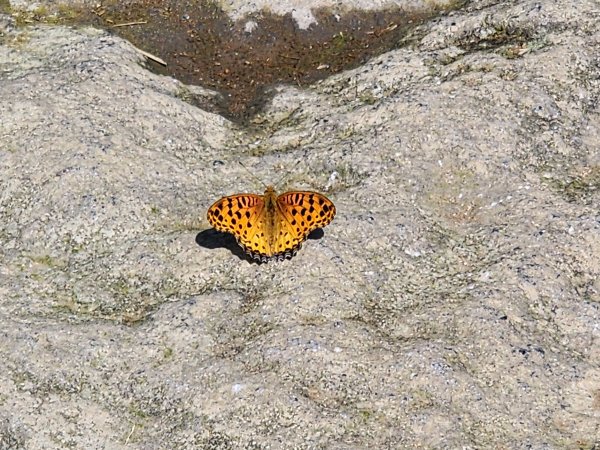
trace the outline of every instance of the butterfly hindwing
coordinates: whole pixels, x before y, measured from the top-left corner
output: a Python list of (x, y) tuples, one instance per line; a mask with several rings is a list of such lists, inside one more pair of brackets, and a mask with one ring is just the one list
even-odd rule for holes
[(258, 259), (262, 260), (262, 256), (269, 258), (271, 257), (270, 250), (268, 247), (268, 228), (265, 222), (267, 220), (264, 208), (254, 221), (253, 228), (247, 237), (238, 239), (238, 241), (249, 255), (254, 259)]
[(279, 232), (275, 247), (275, 254), (284, 256), (282, 258), (294, 256), (309, 233), (302, 235), (295, 233), (289, 222), (281, 212), (279, 212)]

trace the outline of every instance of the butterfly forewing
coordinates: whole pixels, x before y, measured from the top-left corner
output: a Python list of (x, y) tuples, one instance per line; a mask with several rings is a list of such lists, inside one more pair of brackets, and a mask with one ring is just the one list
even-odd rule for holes
[(249, 240), (252, 236), (255, 224), (263, 209), (264, 205), (263, 196), (252, 194), (238, 194), (222, 198), (214, 203), (208, 210), (207, 215), (207, 219), (212, 226), (219, 231), (231, 233), (239, 240)]
[(315, 192), (301, 191), (294, 191), (282, 194), (278, 197), (277, 202), (280, 210), (289, 225), (290, 231), (295, 237), (301, 241), (305, 240), (309, 233), (314, 230), (328, 225), (333, 219), (335, 215), (335, 206), (328, 198), (321, 194)]

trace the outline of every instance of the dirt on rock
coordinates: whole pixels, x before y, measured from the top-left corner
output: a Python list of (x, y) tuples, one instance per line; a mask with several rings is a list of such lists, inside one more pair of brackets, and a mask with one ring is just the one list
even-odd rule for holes
[(303, 86), (364, 63), (371, 57), (406, 44), (409, 33), (426, 20), (443, 15), (461, 6), (460, 1), (450, 5), (433, 3), (427, 8), (392, 8), (371, 11), (342, 8), (321, 7), (313, 10), (316, 22), (306, 29), (301, 29), (290, 12), (280, 16), (265, 9), (234, 21), (217, 3), (144, 0), (123, 2), (116, 1), (57, 7), (40, 8), (14, 13), (20, 23), (51, 22), (80, 26), (91, 25), (108, 31), (126, 39), (155, 58), (148, 58), (148, 67), (158, 73), (174, 77), (187, 84), (198, 85), (220, 92), (221, 96), (210, 105), (199, 100), (198, 106), (207, 107), (235, 121), (247, 122), (269, 101), (271, 88), (279, 83)]

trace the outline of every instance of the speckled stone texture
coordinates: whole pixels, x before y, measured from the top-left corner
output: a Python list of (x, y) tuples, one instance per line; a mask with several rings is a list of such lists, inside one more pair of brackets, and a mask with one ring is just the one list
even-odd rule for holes
[[(600, 444), (600, 26), (597, 1), (472, 1), (469, 7), (417, 28), (407, 47), (380, 56), (358, 68), (305, 88), (282, 87), (252, 128), (243, 128), (185, 102), (190, 92), (209, 93), (145, 71), (142, 56), (126, 42), (100, 31), (53, 26), (17, 27), (6, 17), (0, 18), (0, 449), (321, 449), (474, 448), (597, 449)], [(288, 172), (278, 189), (309, 189), (323, 192), (337, 205), (336, 219), (291, 260), (260, 265), (248, 262), (234, 241), (209, 229), (205, 209), (219, 197), (237, 192), (259, 192)]]

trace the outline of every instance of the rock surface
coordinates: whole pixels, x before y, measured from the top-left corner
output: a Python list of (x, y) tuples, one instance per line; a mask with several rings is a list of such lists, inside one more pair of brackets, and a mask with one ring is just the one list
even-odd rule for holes
[(318, 2), (302, 0), (281, 0), (277, 1), (263, 0), (224, 0), (219, 2), (225, 12), (234, 19), (241, 19), (257, 11), (266, 10), (279, 15), (290, 13), (301, 29), (307, 29), (319, 20), (314, 15), (315, 8), (329, 9), (340, 15), (352, 9), (363, 10), (382, 10), (388, 8), (402, 8), (406, 11), (448, 7), (457, 2), (450, 0), (319, 0)]
[[(596, 1), (558, 2), (472, 2), (469, 8), (418, 28), (410, 46), (380, 56), (359, 68), (302, 89), (283, 86), (252, 128), (242, 128), (185, 102), (190, 92), (211, 94), (144, 70), (142, 56), (124, 41), (97, 30), (46, 26), (16, 28), (5, 15), (0, 25), (0, 449), (93, 448), (127, 449), (202, 448), (597, 448), (600, 444), (600, 29)], [(297, 256), (289, 261), (259, 265), (246, 261), (232, 239), (208, 230), (205, 209), (222, 194), (263, 191), (257, 179), (272, 183), (288, 172), (279, 189), (306, 188), (325, 192), (335, 203), (339, 214), (320, 239), (309, 239)]]

